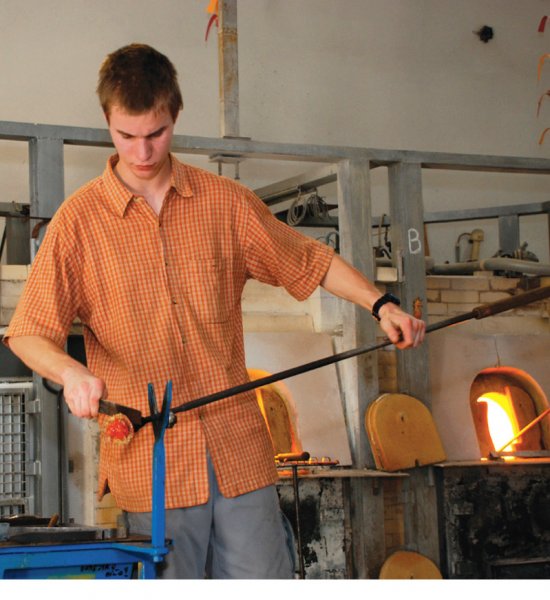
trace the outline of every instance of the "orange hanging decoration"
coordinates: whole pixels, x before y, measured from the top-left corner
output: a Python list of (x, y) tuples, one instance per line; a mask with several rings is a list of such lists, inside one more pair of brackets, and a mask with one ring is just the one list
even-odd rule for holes
[(219, 0), (210, 0), (209, 4), (206, 10), (211, 16), (208, 23), (205, 35), (205, 42), (207, 41), (212, 26), (215, 22), (217, 28), (219, 23), (218, 16)]
[(550, 90), (545, 91), (540, 97), (538, 101), (537, 112), (537, 117), (539, 116), (541, 107), (543, 101), (546, 96), (550, 96)]
[(543, 142), (547, 132), (550, 130), (550, 128), (546, 128), (542, 133), (539, 139), (539, 145), (542, 145)]
[(538, 80), (539, 82), (541, 78), (541, 74), (544, 63), (546, 59), (550, 58), (550, 53), (547, 53), (540, 56), (538, 66)]

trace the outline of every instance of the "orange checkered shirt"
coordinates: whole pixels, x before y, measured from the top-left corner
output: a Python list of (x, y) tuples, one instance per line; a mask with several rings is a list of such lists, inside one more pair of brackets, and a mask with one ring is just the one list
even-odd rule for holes
[[(82, 321), (88, 368), (106, 382), (109, 400), (136, 408), (148, 415), (147, 384), (153, 382), (159, 404), (167, 381), (173, 381), (173, 406), (247, 381), (242, 328), (241, 295), (248, 278), (283, 287), (298, 300), (306, 299), (320, 283), (332, 259), (333, 249), (301, 234), (277, 220), (252, 192), (236, 182), (181, 163), (172, 156), (172, 184), (158, 217), (142, 197), (133, 196), (112, 171), (118, 157), (111, 157), (104, 172), (67, 199), (53, 217), (33, 264), (27, 285), (5, 336), (40, 335), (62, 346), (76, 316)], [(166, 508), (200, 505), (208, 500), (206, 453), (210, 453), (222, 493), (230, 498), (276, 482), (277, 478), (271, 440), (253, 391), (180, 414), (176, 426), (166, 431)], [(98, 497), (110, 489), (119, 507), (129, 511), (151, 511), (153, 427), (144, 426), (127, 445), (101, 442)]]

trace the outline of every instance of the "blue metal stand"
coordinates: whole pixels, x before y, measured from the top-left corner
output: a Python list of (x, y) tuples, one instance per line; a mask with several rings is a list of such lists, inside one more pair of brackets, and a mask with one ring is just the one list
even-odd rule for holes
[(153, 450), (152, 485), (152, 530), (151, 543), (139, 543), (133, 544), (114, 541), (104, 542), (86, 542), (67, 544), (8, 546), (0, 547), (0, 579), (44, 579), (51, 578), (120, 579), (132, 578), (137, 568), (137, 576), (141, 579), (155, 579), (157, 565), (162, 562), (169, 550), (165, 538), (165, 458), (164, 434), (168, 424), (172, 394), (172, 383), (168, 382), (165, 391), (161, 410), (158, 412), (153, 385), (148, 385), (148, 397), (155, 437)]

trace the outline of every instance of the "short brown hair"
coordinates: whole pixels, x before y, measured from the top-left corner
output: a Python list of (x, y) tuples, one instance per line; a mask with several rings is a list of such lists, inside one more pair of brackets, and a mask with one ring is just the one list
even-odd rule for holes
[(148, 45), (135, 43), (123, 47), (109, 54), (104, 61), (100, 69), (97, 91), (102, 108), (108, 119), (112, 105), (118, 105), (130, 114), (140, 114), (155, 109), (167, 108), (175, 122), (179, 112), (183, 107), (183, 100), (178, 82), (176, 69), (167, 57)]

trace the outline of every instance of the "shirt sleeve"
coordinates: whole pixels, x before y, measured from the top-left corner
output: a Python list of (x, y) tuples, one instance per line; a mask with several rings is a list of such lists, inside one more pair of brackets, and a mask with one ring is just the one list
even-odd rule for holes
[(249, 277), (274, 286), (283, 286), (296, 300), (305, 300), (319, 286), (327, 271), (334, 255), (334, 248), (306, 236), (274, 217), (265, 204), (252, 191), (247, 196), (248, 206), (248, 215), (246, 237), (246, 263)]
[(78, 269), (78, 254), (64, 238), (59, 227), (55, 227), (52, 221), (32, 264), (27, 282), (3, 339), (5, 344), (10, 337), (21, 336), (40, 336), (47, 337), (60, 346), (64, 345), (73, 321), (78, 311), (79, 300)]

